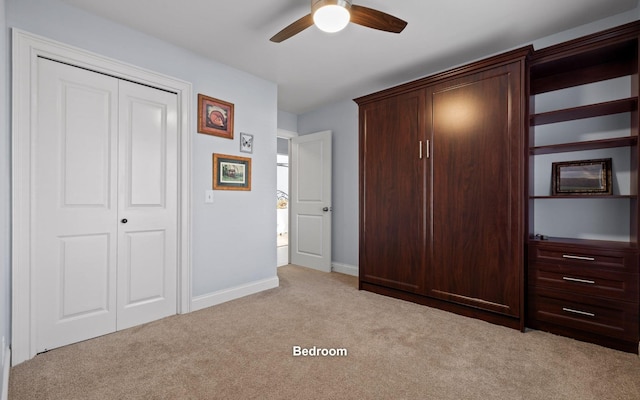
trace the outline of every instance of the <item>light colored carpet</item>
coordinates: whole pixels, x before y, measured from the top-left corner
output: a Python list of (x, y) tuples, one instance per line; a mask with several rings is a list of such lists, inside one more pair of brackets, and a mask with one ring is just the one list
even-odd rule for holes
[[(537, 331), (521, 332), (419, 305), (358, 290), (356, 278), (336, 273), (328, 274), (294, 266), (279, 268), (281, 287), (185, 315), (179, 315), (41, 354), (11, 370), (9, 400), (60, 399), (439, 399), (545, 399), (614, 400), (640, 399), (640, 360), (637, 356)], [(292, 348), (297, 345), (307, 348), (347, 348), (347, 357), (292, 357)]]

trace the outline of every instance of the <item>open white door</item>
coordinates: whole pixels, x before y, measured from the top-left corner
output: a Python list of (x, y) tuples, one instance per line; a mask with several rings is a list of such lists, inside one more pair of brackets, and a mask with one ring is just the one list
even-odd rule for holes
[(331, 272), (331, 182), (332, 150), (331, 131), (325, 131), (296, 137), (291, 140), (291, 157), (290, 161), (291, 175), (290, 202), (290, 263), (311, 268), (326, 272)]

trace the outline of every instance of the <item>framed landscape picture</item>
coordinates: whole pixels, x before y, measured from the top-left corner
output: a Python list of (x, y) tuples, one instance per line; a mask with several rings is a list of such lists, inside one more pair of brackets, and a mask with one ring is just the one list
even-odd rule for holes
[(234, 105), (230, 103), (200, 94), (198, 94), (198, 132), (201, 133), (227, 138), (232, 140), (234, 136), (233, 126), (234, 128)]
[(213, 153), (213, 189), (218, 190), (238, 190), (251, 191), (251, 159), (249, 158)]
[(562, 195), (612, 195), (612, 189), (611, 178), (612, 158), (601, 159), (561, 162), (556, 162), (552, 163), (552, 192), (553, 196)]

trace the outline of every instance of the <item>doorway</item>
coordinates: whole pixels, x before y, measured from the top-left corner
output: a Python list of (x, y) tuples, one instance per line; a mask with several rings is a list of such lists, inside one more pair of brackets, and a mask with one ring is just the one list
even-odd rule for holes
[(289, 138), (277, 137), (277, 176), (276, 205), (277, 221), (276, 232), (277, 254), (277, 267), (289, 264), (289, 183), (290, 179), (289, 170), (289, 148), (290, 142)]

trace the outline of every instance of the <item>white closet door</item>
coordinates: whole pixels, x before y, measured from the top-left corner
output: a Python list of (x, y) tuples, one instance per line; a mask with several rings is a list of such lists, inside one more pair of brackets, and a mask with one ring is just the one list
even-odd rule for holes
[(119, 222), (118, 245), (118, 307), (117, 330), (122, 329), (176, 314), (177, 308), (176, 288), (177, 284), (177, 98), (175, 94), (121, 80), (119, 99), (119, 201), (118, 218)]
[(174, 314), (177, 310), (177, 95), (44, 59), (38, 60), (37, 118), (33, 145), (35, 162), (32, 189), (35, 194), (33, 220), (33, 271), (36, 342), (37, 352), (84, 340)]
[(117, 212), (117, 157), (117, 122), (118, 80), (105, 76), (44, 59), (38, 59), (37, 119), (33, 137), (34, 163), (32, 189), (34, 194), (33, 225), (33, 287), (36, 322), (36, 351), (39, 352), (115, 331), (116, 324), (116, 308)]

